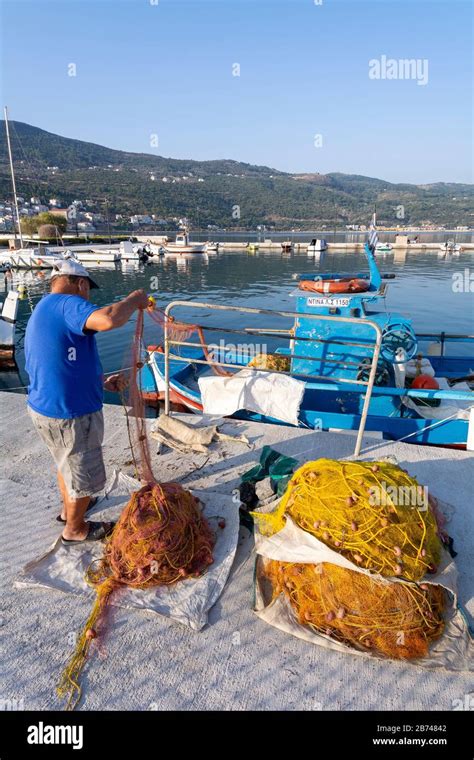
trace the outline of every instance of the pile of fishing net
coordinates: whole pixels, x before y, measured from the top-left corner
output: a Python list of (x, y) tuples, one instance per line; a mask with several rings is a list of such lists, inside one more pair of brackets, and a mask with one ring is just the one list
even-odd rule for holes
[(443, 613), (445, 592), (441, 587), (431, 584), (418, 585), (401, 582), (389, 582), (329, 563), (311, 564), (286, 563), (271, 560), (265, 565), (264, 574), (273, 586), (273, 595), (285, 594), (296, 614), (299, 623), (354, 648), (370, 651), (396, 659), (411, 659), (426, 656), (430, 644), (442, 634), (444, 627)]
[(248, 364), (249, 367), (271, 371), (289, 372), (291, 363), (289, 357), (263, 353), (258, 353)]
[(120, 583), (142, 588), (152, 585), (168, 585), (188, 576), (198, 576), (213, 562), (212, 551), (214, 536), (202, 513), (198, 500), (189, 492), (176, 483), (155, 484), (144, 487), (133, 495), (124, 510), (105, 548), (105, 554), (98, 570), (90, 570), (89, 578), (96, 585), (112, 577)]
[(91, 566), (87, 574), (87, 581), (95, 588), (97, 595), (93, 609), (78, 640), (76, 649), (63, 674), (58, 689), (59, 697), (67, 697), (67, 708), (72, 709), (81, 697), (81, 691), (78, 681), (92, 640), (103, 634), (106, 626), (105, 612), (112, 593), (124, 585), (135, 588), (144, 589), (153, 586), (168, 586), (188, 577), (199, 577), (213, 561), (214, 534), (202, 513), (198, 500), (189, 492), (176, 483), (157, 484), (153, 482), (133, 494), (105, 545), (104, 555), (97, 567)]
[(383, 576), (400, 576), (416, 582), (428, 572), (434, 573), (440, 560), (441, 550), (437, 521), (422, 486), (399, 467), (390, 463), (344, 462), (322, 459), (315, 462), (309, 462), (299, 469), (290, 482), (278, 509), (270, 515), (258, 514), (260, 529), (264, 532), (275, 532), (283, 527), (286, 515), (290, 516), (299, 526), (360, 567)]
[[(344, 462), (322, 459), (304, 465), (295, 473), (277, 509), (269, 514), (255, 512), (258, 532), (264, 537), (279, 536), (277, 557), (272, 556), (272, 549), (258, 560), (258, 578), (271, 604), (280, 596), (286, 599), (298, 624), (352, 648), (398, 659), (422, 658), (428, 654), (430, 644), (443, 634), (447, 595), (443, 586), (422, 581), (425, 574), (435, 574), (442, 555), (442, 546), (435, 512), (417, 481), (396, 465), (386, 462)], [(285, 533), (287, 529), (296, 550), (285, 557)], [(284, 561), (290, 556), (301, 556), (305, 551), (305, 562)], [(308, 534), (318, 540), (305, 539)], [(320, 561), (308, 561), (317, 556)]]
[(90, 566), (86, 578), (97, 594), (95, 604), (79, 638), (74, 652), (63, 673), (58, 688), (59, 697), (67, 699), (66, 709), (74, 709), (81, 697), (80, 676), (89, 652), (92, 641), (103, 634), (107, 625), (106, 611), (112, 594), (122, 586), (143, 589), (153, 586), (169, 586), (184, 579), (200, 577), (213, 562), (214, 534), (202, 512), (200, 503), (192, 494), (177, 483), (158, 483), (153, 474), (142, 398), (137, 380), (137, 374), (142, 365), (140, 355), (143, 326), (143, 312), (139, 312), (133, 344), (132, 369), (130, 381), (129, 400), (132, 415), (126, 415), (131, 448), (136, 474), (145, 485), (131, 496), (111, 534), (105, 541), (104, 554), (97, 567)]

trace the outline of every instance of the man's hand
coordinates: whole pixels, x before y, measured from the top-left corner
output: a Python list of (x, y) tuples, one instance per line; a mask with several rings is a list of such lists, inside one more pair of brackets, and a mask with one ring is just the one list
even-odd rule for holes
[(149, 299), (147, 293), (143, 289), (139, 289), (129, 294), (128, 298), (134, 301), (135, 308), (145, 309), (149, 307)]
[(103, 386), (105, 390), (118, 393), (124, 390), (128, 385), (129, 381), (123, 373), (116, 373), (104, 378)]

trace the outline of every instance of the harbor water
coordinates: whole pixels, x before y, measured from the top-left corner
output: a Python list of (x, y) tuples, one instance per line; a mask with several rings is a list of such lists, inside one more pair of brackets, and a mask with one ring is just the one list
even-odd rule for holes
[[(319, 255), (308, 255), (304, 252), (283, 253), (273, 250), (252, 252), (227, 250), (223, 253), (182, 257), (163, 257), (148, 264), (104, 264), (89, 270), (101, 289), (91, 291), (92, 300), (101, 306), (120, 299), (135, 289), (142, 288), (155, 296), (158, 306), (162, 307), (174, 300), (190, 301), (190, 308), (177, 314), (187, 321), (241, 330), (248, 318), (241, 314), (192, 309), (192, 301), (275, 310), (295, 311), (295, 298), (291, 293), (297, 287), (292, 275), (303, 273), (367, 271), (365, 253), (333, 250)], [(387, 309), (411, 317), (416, 332), (474, 333), (474, 278), (470, 277), (474, 261), (474, 250), (452, 255), (434, 249), (422, 251), (398, 250), (377, 257), (382, 273), (394, 273), (396, 278), (388, 281), (388, 291), (385, 305)], [(20, 389), (29, 382), (24, 369), (24, 335), (28, 319), (39, 299), (49, 291), (49, 272), (13, 272), (0, 283), (0, 301), (9, 288), (19, 288), (21, 295), (17, 327), (17, 354), (18, 372), (0, 373), (0, 389)], [(134, 323), (133, 318), (124, 328), (97, 335), (101, 360), (106, 374), (127, 366)], [(162, 336), (155, 324), (147, 320), (145, 338), (147, 343), (159, 343)], [(263, 316), (258, 323), (263, 327), (272, 328), (291, 325), (287, 322)], [(117, 396), (108, 393), (106, 401), (117, 402)], [(211, 340), (219, 340), (219, 333), (214, 333)]]

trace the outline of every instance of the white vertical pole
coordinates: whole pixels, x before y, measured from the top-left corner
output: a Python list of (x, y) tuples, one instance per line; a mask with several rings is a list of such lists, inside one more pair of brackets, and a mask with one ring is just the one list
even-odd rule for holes
[(7, 107), (5, 105), (4, 110), (5, 122), (7, 142), (9, 158), (12, 181), (14, 197), (14, 201), (16, 212), (17, 221), (21, 248), (23, 248), (23, 241), (20, 220), (15, 179), (12, 155), (9, 130), (8, 115)]

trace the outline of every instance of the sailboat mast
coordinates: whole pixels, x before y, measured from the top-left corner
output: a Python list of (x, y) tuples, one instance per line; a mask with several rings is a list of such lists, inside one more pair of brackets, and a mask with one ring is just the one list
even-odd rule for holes
[(21, 228), (16, 186), (13, 163), (10, 138), (7, 107), (5, 105), (4, 109), (7, 143), (9, 158), (12, 183), (14, 196), (14, 200), (20, 241), (20, 245), (23, 249), (23, 241)]

